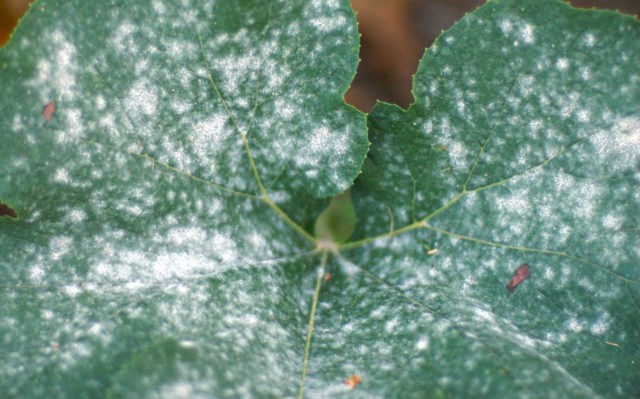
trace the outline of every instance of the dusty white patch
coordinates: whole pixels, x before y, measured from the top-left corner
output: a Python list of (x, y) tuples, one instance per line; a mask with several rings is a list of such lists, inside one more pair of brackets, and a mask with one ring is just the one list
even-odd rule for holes
[(593, 146), (598, 156), (598, 163), (605, 165), (615, 172), (621, 172), (627, 169), (632, 168), (640, 163), (640, 117), (636, 116), (630, 116), (617, 119), (611, 129), (605, 130), (597, 133), (590, 137), (589, 141)]
[(596, 38), (594, 34), (592, 33), (586, 33), (584, 36), (583, 40), (586, 46), (591, 47), (593, 47), (594, 46), (596, 42)]
[(43, 105), (50, 100), (59, 101), (69, 101), (75, 99), (76, 95), (76, 77), (78, 68), (77, 61), (77, 51), (75, 46), (67, 36), (61, 30), (55, 30), (47, 36), (48, 46), (51, 52), (51, 56), (41, 58), (37, 61), (36, 68), (36, 74), (34, 78), (28, 82), (28, 84), (42, 94), (41, 101)]
[(529, 23), (522, 23), (522, 24), (519, 28), (519, 34), (522, 41), (527, 44), (533, 44), (535, 41), (535, 29), (533, 25)]
[(570, 61), (566, 58), (564, 57), (562, 57), (557, 59), (556, 64), (555, 64), (557, 69), (563, 72), (568, 70), (570, 65)]
[(160, 15), (165, 14), (166, 10), (166, 6), (165, 5), (162, 1), (158, 0), (154, 0), (152, 1), (152, 5), (153, 7), (155, 12)]
[(347, 21), (344, 16), (339, 16), (335, 17), (317, 17), (310, 20), (311, 25), (320, 31), (324, 33), (339, 29), (346, 25)]
[(535, 43), (535, 26), (528, 22), (512, 18), (503, 18), (498, 23), (498, 25), (505, 36), (513, 36), (518, 40), (513, 44), (516, 46), (521, 42), (527, 44), (531, 44)]
[(131, 51), (137, 49), (133, 35), (137, 29), (134, 23), (124, 20), (118, 27), (115, 31), (111, 38), (111, 42), (116, 49), (120, 52), (124, 52)]
[(69, 184), (71, 181), (70, 174), (69, 176), (69, 171), (65, 168), (62, 167), (57, 169), (54, 173), (54, 174), (53, 178), (55, 182), (65, 184)]
[(87, 217), (85, 210), (77, 208), (73, 209), (69, 212), (69, 219), (74, 223), (80, 223), (85, 221)]
[(157, 86), (143, 79), (137, 81), (132, 85), (124, 102), (127, 108), (132, 115), (136, 115), (141, 114), (150, 116), (156, 114), (156, 110), (158, 105), (158, 101)]
[(416, 348), (416, 350), (421, 351), (428, 349), (429, 345), (429, 338), (425, 336), (426, 337), (421, 337), (417, 342), (415, 346)]
[(30, 267), (29, 273), (29, 277), (33, 284), (38, 284), (42, 283), (45, 276), (45, 272), (41, 266), (37, 265)]

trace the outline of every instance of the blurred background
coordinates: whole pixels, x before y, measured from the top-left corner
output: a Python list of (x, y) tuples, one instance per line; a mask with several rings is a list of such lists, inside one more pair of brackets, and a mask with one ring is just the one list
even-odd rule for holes
[[(346, 96), (346, 100), (364, 112), (369, 112), (377, 99), (407, 107), (413, 100), (410, 92), (412, 76), (424, 51), (435, 39), (441, 31), (448, 28), (465, 14), (483, 4), (485, 0), (350, 0), (357, 13), (360, 31), (362, 35), (360, 56), (361, 60), (356, 77)], [(0, 46), (7, 41), (16, 23), (28, 8), (30, 0), (0, 0)], [(638, 17), (640, 13), (640, 0), (569, 0), (574, 6), (588, 8), (615, 9)]]

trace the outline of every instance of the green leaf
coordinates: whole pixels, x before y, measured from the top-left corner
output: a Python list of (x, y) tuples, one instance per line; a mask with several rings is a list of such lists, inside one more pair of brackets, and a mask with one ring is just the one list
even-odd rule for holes
[[(342, 325), (341, 332), (327, 331), (316, 337), (317, 370), (324, 370), (318, 388), (353, 368), (363, 375), (363, 391), (401, 397), (637, 397), (640, 393), (640, 192), (640, 24), (632, 18), (608, 12), (578, 11), (556, 1), (493, 1), (463, 19), (429, 48), (414, 79), (415, 104), (408, 110), (379, 103), (369, 117), (371, 150), (352, 195), (358, 219), (357, 242), (344, 245), (342, 264), (361, 272), (328, 288), (326, 311), (318, 314), (324, 325)], [(510, 294), (505, 286), (521, 263), (528, 263), (531, 276)]]
[(0, 199), (18, 214), (20, 219), (0, 218), (0, 359), (0, 397), (190, 397), (291, 396), (297, 392), (305, 345), (312, 280), (308, 267), (316, 266), (315, 239), (302, 227), (314, 221), (327, 201), (313, 198), (331, 196), (348, 188), (358, 174), (368, 148), (365, 115), (345, 104), (342, 97), (354, 74), (358, 58), (358, 35), (354, 15), (347, 1), (241, 2), (188, 1), (96, 2), (42, 0), (32, 7), (7, 46), (0, 51), (0, 136)]
[[(638, 248), (640, 137), (640, 26), (636, 20), (607, 12), (577, 11), (552, 0), (493, 1), (464, 18), (427, 51), (414, 80), (415, 103), (408, 111), (380, 103), (369, 118), (371, 150), (363, 166), (367, 143), (363, 115), (343, 104), (342, 95), (354, 73), (358, 48), (355, 21), (346, 1), (246, 2), (148, 2), (96, 4), (42, 0), (32, 7), (8, 46), (0, 50), (0, 136), (0, 201), (9, 205), (18, 218), (0, 218), (0, 394), (10, 397), (361, 397), (632, 397), (640, 395), (640, 252)], [(346, 190), (362, 167), (363, 174), (350, 191), (358, 220), (353, 241), (339, 245), (340, 254), (331, 257), (309, 232), (329, 201), (321, 199)], [(505, 286), (520, 263), (527, 263), (532, 276), (510, 293)], [(357, 373), (363, 380), (352, 392), (342, 382)], [(56, 106), (53, 114), (42, 112), (51, 99)]]

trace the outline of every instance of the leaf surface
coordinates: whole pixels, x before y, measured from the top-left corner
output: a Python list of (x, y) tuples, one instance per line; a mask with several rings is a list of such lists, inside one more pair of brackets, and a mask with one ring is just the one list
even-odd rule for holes
[[(0, 393), (9, 397), (293, 397), (305, 372), (304, 397), (635, 397), (640, 376), (640, 251), (638, 247), (640, 143), (640, 29), (638, 21), (609, 12), (576, 11), (554, 0), (493, 1), (465, 17), (427, 51), (414, 80), (415, 104), (408, 110), (380, 103), (368, 118), (372, 146), (363, 166), (368, 145), (364, 117), (341, 100), (357, 63), (357, 31), (348, 2), (149, 2), (93, 4), (44, 0), (37, 2), (0, 55), (0, 85), (6, 95), (0, 102), (0, 133), (7, 145), (0, 147), (0, 198), (18, 217), (0, 218), (0, 354)], [(326, 197), (345, 190), (363, 167), (351, 194), (358, 222), (351, 242), (340, 244), (340, 255), (318, 257), (312, 222), (326, 207)], [(531, 275), (511, 293), (504, 287), (522, 262), (528, 264)], [(355, 374), (363, 380), (353, 391), (343, 382)], [(42, 108), (53, 99), (54, 113)]]
[[(371, 150), (352, 195), (359, 219), (356, 242), (344, 246), (342, 265), (361, 272), (335, 290), (350, 301), (336, 299), (322, 316), (328, 326), (343, 320), (343, 335), (326, 331), (320, 340), (325, 356), (316, 365), (341, 375), (346, 363), (363, 374), (362, 395), (382, 392), (382, 396), (419, 397), (633, 397), (639, 395), (640, 319), (639, 181), (640, 177), (640, 26), (636, 20), (606, 12), (578, 11), (556, 1), (494, 1), (466, 16), (427, 51), (414, 78), (415, 103), (406, 111), (392, 105), (378, 104), (369, 118)], [(505, 287), (521, 263), (529, 264), (530, 276), (510, 294)], [(328, 348), (335, 348), (337, 356), (328, 356)]]
[[(365, 116), (342, 101), (357, 64), (358, 37), (354, 15), (347, 2), (255, 2), (171, 1), (121, 2), (41, 1), (30, 10), (8, 45), (0, 51), (1, 116), (0, 197), (19, 218), (0, 218), (0, 325), (0, 392), (2, 397), (192, 397), (291, 396), (298, 389), (310, 303), (308, 267), (316, 263), (313, 238), (301, 227), (319, 213), (308, 206), (347, 188), (359, 172), (368, 147)], [(282, 208), (297, 210), (285, 216)]]

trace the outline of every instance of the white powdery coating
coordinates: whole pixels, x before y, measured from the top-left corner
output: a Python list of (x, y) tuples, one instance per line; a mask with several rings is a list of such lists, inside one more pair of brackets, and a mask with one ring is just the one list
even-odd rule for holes
[(527, 44), (533, 44), (535, 41), (535, 30), (534, 26), (530, 24), (525, 22), (520, 25), (519, 30), (519, 35), (522, 41)]
[[(457, 134), (458, 132), (456, 128), (452, 126), (446, 115), (441, 120), (440, 128), (436, 127), (438, 133), (444, 136), (438, 144), (448, 149), (447, 150), (448, 155), (453, 168), (458, 171), (467, 170), (470, 165), (471, 155), (477, 148), (471, 149), (463, 141), (458, 139)], [(429, 128), (433, 126), (429, 123), (424, 127)]]
[(66, 118), (66, 129), (63, 131), (57, 131), (55, 134), (56, 143), (61, 144), (69, 144), (74, 142), (83, 135), (84, 126), (80, 109), (66, 108), (60, 111), (60, 113), (65, 120)]
[(310, 21), (311, 25), (323, 33), (327, 33), (336, 30), (341, 29), (348, 23), (347, 19), (343, 16), (339, 16), (335, 17), (318, 17), (314, 18)]
[(615, 230), (621, 228), (623, 224), (624, 220), (624, 217), (620, 214), (606, 214), (602, 219), (602, 226), (606, 228), (611, 230)]
[(517, 40), (513, 44), (517, 46), (521, 42), (529, 45), (535, 43), (535, 27), (531, 23), (515, 18), (503, 18), (499, 23), (499, 27), (505, 36), (513, 37)]
[[(39, 94), (40, 101), (43, 106), (50, 101), (54, 101), (57, 107), (55, 118), (66, 122), (64, 129), (57, 130), (53, 133), (57, 143), (64, 144), (75, 140), (85, 134), (85, 128), (82, 122), (81, 111), (70, 106), (71, 102), (76, 99), (77, 86), (76, 81), (79, 68), (77, 62), (77, 50), (75, 46), (62, 31), (56, 29), (47, 35), (48, 46), (46, 47), (50, 54), (42, 57), (36, 62), (36, 74), (25, 83)], [(20, 129), (22, 121), (14, 118), (14, 126)], [(59, 103), (65, 103), (66, 107), (60, 107)], [(27, 136), (27, 141), (32, 142), (31, 138)]]
[(314, 0), (309, 2), (304, 16), (314, 28), (323, 34), (338, 30), (344, 31), (348, 27), (350, 28), (348, 19), (343, 15), (324, 16), (332, 10), (338, 9), (340, 7), (340, 3), (335, 0)]
[[(210, 397), (204, 393), (198, 392), (204, 387), (195, 387), (192, 382), (188, 383), (184, 382), (173, 382), (171, 383), (162, 385), (160, 391), (153, 398), (164, 399), (190, 399), (188, 398), (198, 399), (202, 398), (203, 399)], [(210, 389), (212, 388), (208, 387)]]
[[(253, 266), (251, 257), (271, 257), (271, 248), (276, 247), (283, 253), (286, 242), (271, 243), (272, 236), (251, 227), (233, 226), (233, 231), (224, 230), (230, 221), (213, 224), (183, 223), (178, 211), (171, 210), (165, 220), (154, 220), (157, 229), (145, 230), (144, 221), (138, 225), (132, 218), (153, 215), (155, 205), (168, 198), (182, 206), (187, 200), (179, 188), (169, 192), (154, 174), (160, 169), (164, 177), (175, 177), (175, 172), (137, 155), (149, 156), (145, 150), (170, 158), (179, 158), (186, 166), (225, 150), (224, 139), (235, 133), (233, 129), (225, 129), (228, 119), (227, 115), (208, 112), (203, 119), (195, 119), (187, 139), (193, 148), (178, 147), (174, 138), (165, 146), (152, 140), (168, 133), (158, 123), (146, 121), (166, 112), (163, 87), (144, 72), (155, 72), (152, 56), (133, 65), (138, 77), (123, 93), (122, 104), (114, 102), (111, 94), (102, 93), (83, 100), (100, 112), (91, 135), (102, 129), (98, 142), (107, 141), (108, 145), (92, 145), (84, 162), (88, 164), (107, 154), (109, 167), (84, 172), (87, 166), (74, 161), (52, 170), (51, 179), (57, 183), (83, 185), (92, 189), (86, 205), (74, 204), (74, 208), (62, 208), (61, 223), (79, 230), (84, 222), (90, 222), (94, 236), (57, 236), (49, 242), (48, 254), (39, 255), (37, 264), (28, 270), (33, 284), (60, 284), (58, 292), (73, 300), (59, 305), (57, 310), (42, 309), (43, 319), (67, 322), (59, 309), (73, 314), (73, 321), (60, 334), (70, 344), (42, 361), (66, 371), (88, 356), (104, 355), (104, 349), (82, 339), (88, 336), (106, 345), (122, 325), (120, 316), (143, 317), (146, 310), (135, 301), (141, 299), (153, 301), (163, 323), (158, 333), (170, 336), (176, 331), (185, 332), (189, 317), (205, 323), (209, 318), (210, 290), (198, 290), (198, 279), (214, 278), (231, 269)], [(72, 97), (75, 83), (75, 48), (64, 40), (64, 36), (54, 32), (53, 43), (61, 43), (56, 63), (41, 63), (39, 77), (62, 88), (48, 92), (64, 97)], [(259, 55), (260, 65), (250, 59), (231, 57), (225, 61), (227, 86), (241, 85), (244, 73), (259, 66), (270, 88), (281, 85), (288, 76), (288, 67), (271, 63)], [(337, 159), (346, 151), (348, 135), (338, 129), (322, 125), (305, 137), (310, 157), (321, 157), (329, 153)], [(270, 332), (274, 342), (289, 342), (291, 332), (264, 315), (242, 312), (235, 321), (231, 318), (217, 318), (235, 324), (233, 331), (243, 331), (258, 336), (265, 330)], [(140, 55), (145, 48), (143, 32), (134, 22), (124, 20), (108, 41), (121, 56)], [(213, 221), (232, 212), (230, 206), (220, 205), (220, 201), (203, 196), (192, 201), (193, 208), (208, 214)], [(64, 279), (54, 267), (58, 268), (71, 257), (82, 262), (81, 286), (54, 279)], [(60, 111), (66, 118), (66, 132), (87, 130), (88, 125), (81, 126), (81, 110), (68, 108)], [(186, 395), (193, 398), (193, 384), (176, 383), (160, 388), (162, 394), (171, 397)], [(194, 44), (182, 46), (176, 41), (163, 42), (170, 58), (181, 59), (194, 51)], [(113, 303), (131, 298), (130, 304), (106, 313), (104, 320), (97, 314), (103, 311), (96, 303), (113, 298)], [(116, 230), (108, 217), (115, 216), (141, 230), (134, 233)], [(289, 102), (280, 107), (280, 116), (286, 120), (302, 112), (297, 104)], [(274, 370), (281, 368), (282, 351), (269, 351), (268, 361)], [(180, 113), (188, 112), (192, 103), (176, 97), (171, 107)], [(347, 20), (340, 16), (337, 21), (320, 21), (319, 29), (336, 29)], [(153, 1), (153, 8), (161, 15), (167, 10), (163, 2)], [(238, 346), (256, 344), (247, 339), (238, 339)], [(138, 179), (140, 171), (148, 178), (148, 185)], [(287, 354), (293, 360), (299, 360), (299, 351)], [(246, 206), (238, 213), (253, 213), (251, 207)], [(46, 289), (38, 297), (47, 304)], [(275, 270), (278, 260), (264, 265)], [(67, 136), (61, 136), (58, 144), (67, 144)], [(34, 81), (33, 85), (42, 90), (42, 81)], [(24, 121), (14, 118), (14, 125), (22, 126)], [(221, 309), (224, 315), (232, 314), (233, 309)], [(193, 311), (186, 316), (187, 306), (203, 312)], [(250, 305), (256, 307), (256, 298), (252, 296)], [(18, 364), (15, 370), (24, 370), (24, 364)], [(87, 297), (98, 301), (87, 305)], [(255, 382), (247, 379), (246, 384), (249, 388)], [(240, 245), (239, 235), (247, 240)], [(160, 294), (151, 299), (146, 294)], [(192, 181), (193, 186), (199, 187), (201, 183)], [(125, 198), (111, 196), (123, 193)], [(73, 267), (65, 268), (74, 273)]]
[(36, 65), (37, 71), (37, 75), (27, 83), (44, 96), (41, 99), (43, 106), (45, 102), (52, 99), (59, 100), (74, 100), (76, 92), (76, 77), (78, 68), (77, 61), (77, 51), (75, 46), (65, 35), (61, 30), (55, 30), (48, 35), (47, 40), (50, 48), (53, 53), (51, 56), (40, 58)]
[(57, 169), (56, 170), (53, 175), (53, 180), (58, 183), (64, 184), (68, 184), (72, 181), (70, 177), (69, 172), (66, 168), (62, 167)]
[[(230, 37), (227, 33), (219, 34), (210, 44), (213, 54), (221, 52), (217, 57), (211, 59), (211, 68), (221, 75), (219, 82), (220, 88), (225, 96), (233, 98), (235, 93), (238, 93), (239, 87), (243, 81), (247, 80), (252, 81), (256, 77), (261, 65), (260, 48), (256, 49), (251, 43), (256, 42), (257, 38), (252, 36), (250, 31), (243, 27)], [(275, 71), (264, 71), (267, 75)], [(250, 49), (243, 51), (239, 49)]]
[(597, 40), (594, 34), (592, 33), (586, 33), (583, 38), (583, 40), (584, 44), (588, 47), (592, 47), (596, 44)]
[(62, 235), (60, 236), (56, 236), (51, 239), (49, 246), (51, 259), (54, 261), (60, 260), (61, 258), (69, 252), (75, 240), (71, 237)]
[(107, 257), (104, 262), (93, 264), (85, 280), (89, 284), (94, 283), (96, 288), (92, 291), (101, 295), (107, 295), (114, 292), (121, 292), (132, 294), (139, 292), (143, 292), (153, 286), (159, 284), (164, 285), (180, 281), (187, 281), (200, 278), (204, 275), (215, 275), (220, 269), (220, 264), (202, 255), (189, 251), (179, 252), (175, 251), (171, 252), (161, 251), (157, 254), (151, 254), (140, 251), (127, 251), (121, 250), (116, 254)]
[(157, 14), (161, 15), (165, 14), (166, 10), (166, 8), (165, 4), (161, 1), (157, 0), (153, 0), (152, 3), (154, 10)]
[(556, 64), (555, 64), (557, 69), (563, 72), (568, 70), (570, 65), (570, 61), (566, 58), (565, 57), (561, 57), (557, 59)]
[(636, 167), (640, 162), (640, 117), (636, 116), (630, 116), (617, 119), (611, 128), (597, 133), (590, 137), (589, 140), (595, 150), (598, 157), (596, 161), (599, 165), (604, 165), (615, 173), (622, 172)]
[(133, 116), (141, 114), (149, 116), (157, 114), (158, 101), (157, 86), (145, 79), (141, 79), (133, 83), (124, 101), (125, 106), (129, 109)]
[(110, 40), (111, 43), (118, 52), (124, 53), (129, 52), (133, 53), (137, 52), (138, 48), (137, 44), (133, 37), (133, 34), (136, 33), (137, 29), (136, 25), (130, 21), (124, 20), (118, 27), (115, 31)]
[(168, 241), (177, 245), (183, 245), (197, 242), (201, 242), (207, 239), (207, 235), (206, 231), (201, 228), (195, 227), (178, 227), (170, 230), (166, 235)]
[(342, 159), (343, 155), (347, 152), (349, 139), (345, 132), (337, 129), (333, 129), (326, 125), (321, 125), (313, 130), (307, 140), (300, 139), (297, 144), (300, 148), (296, 158), (296, 163), (299, 168), (310, 169), (307, 173), (317, 173), (320, 168), (334, 169), (338, 166)]
[(69, 210), (68, 216), (71, 222), (74, 223), (81, 223), (85, 221), (87, 217), (86, 212), (84, 209), (76, 208)]
[(425, 337), (421, 337), (416, 343), (415, 348), (417, 351), (423, 351), (428, 349), (430, 344), (430, 341), (428, 336), (423, 336)]
[(512, 215), (525, 216), (531, 214), (531, 204), (529, 198), (529, 190), (526, 186), (519, 188), (514, 188), (508, 196), (498, 196), (495, 200), (495, 204), (500, 213), (506, 213)]
[(194, 147), (194, 153), (199, 159), (201, 165), (209, 165), (212, 170), (216, 170), (216, 164), (212, 161), (214, 157), (222, 152), (227, 151), (224, 141), (234, 134), (236, 134), (233, 130), (227, 127), (228, 116), (224, 113), (219, 113), (198, 122), (194, 126), (194, 133), (192, 136), (192, 140)]

